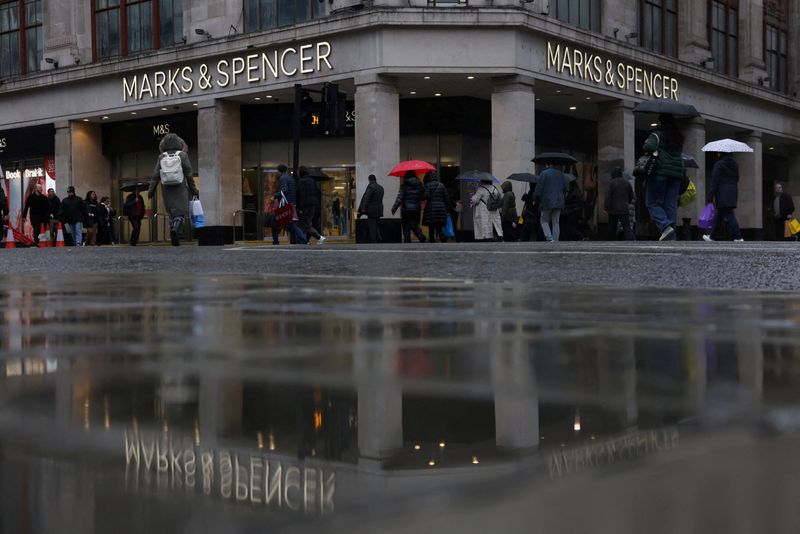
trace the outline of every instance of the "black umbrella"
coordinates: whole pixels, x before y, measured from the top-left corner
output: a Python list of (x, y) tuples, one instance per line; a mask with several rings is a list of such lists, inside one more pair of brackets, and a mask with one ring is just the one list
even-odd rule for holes
[(684, 167), (689, 168), (695, 168), (699, 169), (699, 165), (694, 157), (690, 155), (683, 153), (682, 156)]
[(456, 179), (460, 181), (474, 182), (485, 181), (497, 182), (498, 181), (494, 176), (487, 172), (475, 170), (471, 170), (460, 174)]
[(318, 181), (325, 181), (330, 180), (330, 176), (326, 175), (324, 172), (319, 169), (310, 169), (307, 174), (310, 177)]
[(532, 160), (534, 163), (541, 164), (549, 163), (550, 164), (561, 165), (576, 164), (578, 160), (569, 154), (553, 152), (545, 152), (535, 156)]
[(538, 178), (535, 174), (529, 173), (515, 173), (507, 177), (507, 180), (524, 182), (533, 183), (533, 184), (537, 183)]
[(700, 115), (692, 105), (683, 103), (670, 99), (661, 98), (659, 99), (648, 100), (640, 103), (634, 108), (633, 113), (669, 114), (677, 118), (692, 118), (697, 117)]
[(131, 192), (137, 189), (141, 192), (147, 190), (150, 184), (148, 181), (134, 180), (124, 181), (120, 187), (121, 191), (126, 192)]

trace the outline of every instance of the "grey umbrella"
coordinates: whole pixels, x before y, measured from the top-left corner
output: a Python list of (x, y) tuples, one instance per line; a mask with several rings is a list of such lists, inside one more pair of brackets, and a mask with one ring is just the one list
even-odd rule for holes
[(533, 183), (533, 184), (537, 183), (538, 178), (535, 174), (529, 173), (515, 173), (508, 176), (507, 180), (524, 182)]
[(699, 166), (696, 160), (693, 156), (683, 153), (682, 156), (684, 167), (689, 168), (698, 168), (699, 170)]
[(494, 176), (487, 172), (475, 170), (471, 170), (462, 173), (455, 179), (461, 181), (473, 182), (486, 181), (499, 182)]
[(668, 114), (676, 118), (692, 118), (700, 116), (694, 106), (670, 99), (660, 98), (662, 99), (655, 99), (642, 102), (635, 107), (633, 111), (635, 113)]
[(569, 154), (554, 152), (545, 152), (535, 156), (532, 160), (534, 163), (541, 164), (550, 163), (548, 164), (563, 165), (576, 164), (578, 160)]

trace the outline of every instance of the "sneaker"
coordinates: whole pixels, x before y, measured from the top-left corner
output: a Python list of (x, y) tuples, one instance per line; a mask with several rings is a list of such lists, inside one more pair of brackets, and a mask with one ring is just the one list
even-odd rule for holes
[(662, 233), (658, 241), (674, 241), (676, 238), (676, 234), (674, 228), (668, 226)]
[(317, 245), (321, 245), (325, 243), (326, 239), (324, 236), (320, 236), (320, 237), (317, 241)]
[(705, 234), (702, 237), (703, 240), (707, 242), (713, 242), (713, 240), (709, 235)]
[(740, 239), (734, 239), (734, 242), (744, 242), (744, 239), (742, 238), (738, 238)]

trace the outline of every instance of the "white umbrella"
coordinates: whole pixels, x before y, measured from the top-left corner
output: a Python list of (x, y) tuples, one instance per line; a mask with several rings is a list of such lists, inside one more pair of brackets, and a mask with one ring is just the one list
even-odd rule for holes
[(724, 139), (711, 142), (702, 147), (702, 152), (742, 153), (752, 153), (753, 149), (745, 143), (726, 138)]

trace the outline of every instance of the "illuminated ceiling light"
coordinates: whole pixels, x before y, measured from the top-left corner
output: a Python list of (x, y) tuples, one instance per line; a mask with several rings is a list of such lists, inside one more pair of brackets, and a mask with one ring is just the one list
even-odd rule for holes
[(83, 122), (89, 122), (89, 120), (90, 119), (87, 118), (83, 119)]
[(446, 445), (444, 441), (442, 441), (439, 443), (439, 447), (441, 448), (445, 448)]
[(101, 120), (108, 120), (109, 118), (109, 116), (103, 116), (102, 115)]
[(133, 111), (135, 112), (131, 112), (131, 115), (137, 115), (137, 112)]
[(254, 97), (255, 102), (256, 101), (260, 101), (261, 99), (261, 97)]
[(477, 456), (472, 456), (472, 464), (476, 465), (479, 464), (479, 461)]
[(561, 94), (561, 90), (556, 90), (556, 92), (555, 90), (556, 94)]
[(773, 150), (776, 148), (774, 147), (769, 147), (769, 150)]
[(658, 125), (658, 123), (650, 123), (650, 127), (657, 127)]
[(588, 101), (591, 100), (591, 97), (586, 97), (587, 102)]
[(536, 98), (537, 103), (538, 102), (541, 101), (541, 98)]
[(468, 81), (469, 80), (471, 80), (475, 79), (475, 76), (471, 75), (469, 76), (467, 76)]
[(266, 95), (267, 100), (268, 99), (272, 99), (273, 97), (273, 95)]
[(421, 447), (419, 444), (415, 444), (413, 448), (418, 451), (422, 448)]
[(440, 93), (435, 93), (434, 95), (435, 97), (439, 97), (443, 95)]
[(574, 111), (578, 109), (577, 108), (576, 106), (570, 106), (569, 109), (570, 111)]
[(168, 108), (167, 107), (163, 107), (162, 106), (161, 111), (168, 111)]
[(409, 95), (410, 94), (411, 95), (415, 95), (418, 93), (415, 91), (410, 91)]
[(580, 416), (578, 412), (577, 411), (574, 420), (573, 428), (575, 432), (580, 432), (581, 430), (581, 423)]
[(428, 462), (428, 465), (432, 467), (436, 465), (436, 463), (433, 459)]
[(196, 107), (199, 105), (196, 103), (191, 104), (195, 107)]
[(426, 80), (430, 80), (432, 78), (429, 76), (424, 76), (425, 81)]

